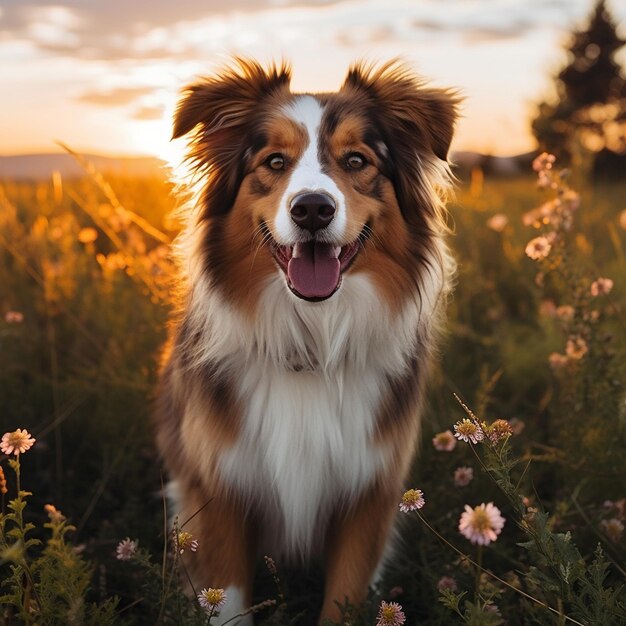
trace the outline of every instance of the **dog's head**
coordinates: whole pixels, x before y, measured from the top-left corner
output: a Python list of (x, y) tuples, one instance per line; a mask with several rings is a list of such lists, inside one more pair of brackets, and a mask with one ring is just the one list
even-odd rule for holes
[(267, 279), (281, 272), (286, 285), (297, 298), (322, 302), (341, 290), (342, 280), (354, 273), (365, 272), (392, 300), (416, 284), (419, 267), (431, 256), (428, 249), (443, 229), (443, 206), (438, 188), (445, 182), (447, 155), (457, 114), (458, 97), (448, 90), (429, 88), (408, 70), (395, 62), (378, 67), (353, 66), (339, 92), (324, 94), (295, 94), (290, 91), (290, 71), (286, 66), (266, 69), (254, 62), (239, 60), (237, 65), (187, 88), (176, 111), (173, 136), (177, 138), (193, 131), (189, 154), (201, 176), (206, 176), (197, 227), (207, 227), (202, 249), (203, 261), (213, 281), (227, 297), (253, 304)]

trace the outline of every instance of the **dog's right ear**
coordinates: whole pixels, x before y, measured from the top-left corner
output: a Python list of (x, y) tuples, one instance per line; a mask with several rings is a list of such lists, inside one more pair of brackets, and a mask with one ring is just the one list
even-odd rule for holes
[(282, 88), (288, 87), (291, 79), (291, 69), (285, 64), (280, 66), (272, 65), (266, 71), (258, 62), (237, 58), (234, 65), (228, 67), (215, 76), (207, 78), (186, 88), (175, 112), (172, 139), (182, 137), (201, 124), (200, 132), (206, 136), (223, 131), (232, 130), (243, 124), (262, 99)]
[(257, 62), (236, 58), (236, 64), (227, 68), (217, 75), (203, 80), (186, 88), (176, 110), (174, 118), (173, 140), (194, 131), (190, 141), (187, 157), (197, 171), (209, 174), (203, 194), (206, 217), (224, 214), (232, 207), (241, 181), (244, 175), (246, 150), (251, 140), (256, 111), (264, 100), (281, 91), (288, 91), (291, 76), (289, 66), (271, 66), (266, 70)]

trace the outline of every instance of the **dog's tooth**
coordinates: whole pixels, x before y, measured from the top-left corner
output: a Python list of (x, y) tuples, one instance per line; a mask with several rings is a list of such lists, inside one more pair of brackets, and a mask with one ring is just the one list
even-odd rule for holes
[(292, 254), (292, 258), (300, 258), (302, 255), (302, 246), (300, 243), (296, 243), (293, 248)]
[(336, 247), (334, 250), (336, 258), (337, 256), (338, 258), (341, 252), (341, 247)]

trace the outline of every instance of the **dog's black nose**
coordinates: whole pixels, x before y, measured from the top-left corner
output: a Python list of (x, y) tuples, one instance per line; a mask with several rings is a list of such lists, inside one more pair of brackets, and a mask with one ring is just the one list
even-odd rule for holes
[(328, 225), (334, 217), (336, 210), (336, 204), (332, 197), (324, 193), (304, 193), (297, 196), (292, 200), (290, 212), (292, 220), (299, 226), (307, 230), (312, 234)]

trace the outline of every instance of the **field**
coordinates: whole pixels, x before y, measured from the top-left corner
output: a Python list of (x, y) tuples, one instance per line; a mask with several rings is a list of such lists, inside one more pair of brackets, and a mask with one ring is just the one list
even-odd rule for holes
[[(626, 624), (624, 593), (626, 543), (623, 535), (626, 491), (626, 331), (626, 182), (591, 182), (575, 175), (567, 182), (581, 197), (563, 195), (572, 215), (555, 224), (554, 212), (528, 213), (554, 198), (557, 190), (539, 187), (531, 171), (526, 177), (484, 180), (475, 172), (471, 182), (461, 182), (450, 208), (455, 231), (453, 244), (459, 264), (458, 283), (450, 311), (449, 332), (430, 392), (421, 445), (410, 486), (424, 491), (426, 506), (403, 517), (403, 548), (364, 607), (354, 608), (346, 624), (376, 624), (380, 600), (401, 603), (408, 624)], [(181, 595), (176, 575), (179, 564), (164, 530), (161, 469), (155, 455), (150, 411), (173, 288), (168, 246), (180, 226), (169, 214), (176, 203), (166, 179), (105, 179), (93, 171), (81, 179), (33, 183), (1, 182), (0, 192), (0, 433), (25, 427), (38, 441), (18, 459), (21, 488), (33, 494), (16, 497), (15, 463), (0, 459), (7, 481), (0, 541), (0, 597), (4, 624), (179, 624), (207, 623), (208, 615)], [(315, 568), (297, 577), (277, 562), (277, 576), (260, 567), (258, 601), (276, 600), (275, 605), (259, 609), (257, 622), (265, 624), (312, 624), (319, 599), (319, 573)], [(454, 450), (445, 435), (434, 446), (433, 438), (468, 416), (455, 393), (480, 420), (508, 419), (514, 435), (474, 445), (457, 440)], [(480, 549), (458, 532), (459, 518), (465, 506), (493, 502), (506, 521), (498, 539)], [(116, 558), (116, 546), (127, 537), (138, 542), (139, 551), (129, 560)], [(548, 253), (527, 243), (550, 232)]]

